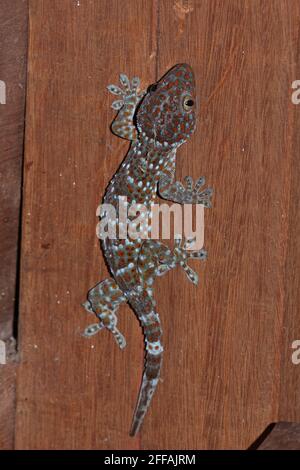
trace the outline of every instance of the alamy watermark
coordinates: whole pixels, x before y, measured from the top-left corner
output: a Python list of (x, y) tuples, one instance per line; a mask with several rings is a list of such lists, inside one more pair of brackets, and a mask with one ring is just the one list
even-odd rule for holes
[[(126, 196), (118, 196), (118, 205), (106, 204), (101, 204), (97, 210), (97, 215), (101, 219), (97, 226), (96, 232), (99, 239), (104, 240), (107, 238), (112, 239), (125, 239), (138, 240), (157, 239), (161, 238), (167, 240), (171, 240), (171, 223), (172, 217), (174, 222), (174, 236), (194, 241), (191, 247), (194, 250), (200, 250), (204, 244), (204, 206), (199, 204), (196, 205), (193, 212), (193, 204), (184, 204), (183, 206), (175, 203), (170, 205), (152, 203), (150, 208), (143, 204), (133, 203), (129, 204)], [(193, 224), (195, 228), (193, 231)]]
[(1, 104), (5, 105), (6, 103), (6, 85), (4, 81), (0, 80), (0, 104)]
[(292, 94), (291, 99), (293, 104), (298, 105), (300, 102), (300, 80), (295, 80), (294, 82), (293, 80), (291, 87), (295, 90)]
[(292, 354), (292, 363), (295, 365), (299, 365), (300, 363), (300, 340), (294, 340), (291, 347), (295, 350)]

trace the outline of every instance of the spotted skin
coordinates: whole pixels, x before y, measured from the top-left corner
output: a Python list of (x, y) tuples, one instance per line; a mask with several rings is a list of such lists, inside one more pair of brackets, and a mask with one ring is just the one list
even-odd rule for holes
[[(118, 113), (112, 125), (112, 131), (120, 137), (131, 141), (131, 147), (119, 170), (112, 179), (105, 194), (103, 202), (113, 204), (118, 215), (116, 226), (119, 232), (123, 227), (118, 208), (119, 196), (126, 196), (128, 204), (143, 204), (146, 208), (145, 229), (147, 220), (151, 213), (151, 203), (157, 198), (157, 192), (165, 199), (180, 203), (195, 203), (210, 207), (211, 189), (202, 190), (204, 178), (200, 178), (194, 183), (191, 177), (185, 178), (185, 185), (175, 181), (176, 151), (194, 132), (196, 123), (196, 103), (194, 73), (188, 64), (179, 64), (174, 67), (146, 92), (139, 92), (139, 79), (135, 78), (130, 81), (124, 73), (120, 75), (121, 87), (114, 85), (108, 85), (108, 90), (119, 98), (111, 105)], [(132, 423), (130, 434), (135, 435), (139, 430), (159, 380), (163, 353), (161, 324), (153, 295), (153, 285), (156, 277), (161, 276), (177, 266), (182, 267), (190, 281), (197, 285), (198, 275), (187, 265), (189, 258), (206, 259), (206, 250), (194, 251), (190, 249), (191, 241), (176, 240), (173, 250), (158, 241), (135, 239), (129, 236), (125, 239), (105, 239), (102, 243), (102, 249), (111, 273), (112, 277), (101, 282), (89, 291), (87, 300), (84, 305), (87, 311), (93, 313), (98, 317), (99, 323), (93, 324), (86, 328), (85, 335), (90, 336), (106, 327), (113, 335), (121, 349), (126, 345), (125, 339), (117, 328), (117, 311), (120, 304), (127, 302), (135, 312), (142, 326), (145, 338), (145, 367), (138, 400)]]

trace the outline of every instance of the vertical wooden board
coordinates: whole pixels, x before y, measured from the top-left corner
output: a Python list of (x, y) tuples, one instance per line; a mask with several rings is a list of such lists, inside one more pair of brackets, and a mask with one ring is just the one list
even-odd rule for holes
[[(300, 341), (300, 322), (299, 311), (300, 299), (299, 286), (300, 264), (300, 240), (299, 236), (300, 230), (299, 203), (300, 197), (299, 190), (300, 168), (299, 158), (300, 138), (299, 130), (300, 126), (300, 106), (294, 104), (289, 100), (289, 112), (286, 126), (288, 147), (287, 151), (291, 160), (290, 179), (290, 189), (288, 209), (283, 215), (287, 226), (287, 236), (285, 249), (286, 255), (284, 270), (285, 274), (284, 289), (284, 316), (282, 326), (282, 341), (279, 346), (281, 351), (281, 365), (280, 370), (281, 376), (279, 404), (279, 420), (300, 422), (300, 401), (299, 397), (300, 379), (299, 353), (294, 348), (299, 349), (299, 343), (292, 345), (296, 340)], [(300, 5), (297, 1), (290, 11), (290, 32), (286, 42), (290, 45), (289, 88), (289, 98), (292, 92), (291, 83), (300, 78), (299, 42), (299, 27)], [(297, 353), (293, 360), (292, 353)]]
[(125, 155), (129, 144), (112, 135), (109, 128), (114, 112), (109, 108), (113, 98), (106, 90), (106, 85), (117, 82), (119, 72), (125, 71), (130, 77), (140, 74), (143, 82), (147, 84), (153, 80), (155, 69), (155, 53), (156, 3), (143, 0), (125, 2), (80, 0), (30, 0), (30, 32), (24, 204), (20, 322), (20, 339), (21, 363), (18, 378), (18, 398), (16, 432), (16, 449), (94, 448), (121, 449), (139, 447), (139, 438), (133, 439), (128, 435), (142, 372), (143, 354), (142, 335), (137, 321), (129, 309), (124, 308), (120, 315), (120, 326), (128, 341), (127, 349), (121, 353), (107, 331), (91, 340), (84, 339), (80, 334), (88, 324), (96, 320), (86, 314), (80, 305), (85, 299), (87, 290), (106, 277), (107, 273), (96, 236), (96, 210), (106, 186)]
[(21, 184), (24, 127), (27, 43), (28, 3), (24, 0), (3, 0), (1, 4), (0, 17), (0, 41), (1, 45), (0, 58), (0, 192), (0, 254), (1, 258), (0, 273), (0, 339), (7, 340), (12, 334), (15, 303), (18, 240), (19, 230)]
[[(12, 342), (16, 297), (17, 260), (20, 216), (20, 203), (24, 126), (26, 71), (27, 45), (27, 23), (28, 19), (27, 10), (27, 0), (2, 0), (0, 10), (0, 90), (0, 232), (0, 339), (6, 343), (7, 350), (11, 349), (12, 355), (9, 359), (15, 359), (15, 353), (14, 348), (9, 348)], [(0, 364), (0, 449), (12, 449), (14, 444), (15, 394), (15, 380), (16, 364)]]
[(164, 383), (160, 388), (150, 424), (142, 438), (144, 448), (246, 448), (278, 415), (279, 385), (284, 297), (287, 230), (286, 219), (290, 194), (291, 155), (289, 151), (289, 99), (292, 61), (291, 16), (297, 2), (277, 1), (171, 1), (160, 2), (159, 17), (158, 76), (177, 62), (189, 62), (195, 69), (201, 105), (197, 132), (192, 140), (180, 150), (179, 177), (189, 174), (195, 177), (205, 174), (209, 183), (215, 188), (214, 208), (206, 213), (205, 243), (209, 256), (198, 290), (187, 284), (182, 273), (174, 272), (160, 283), (157, 292), (165, 335)]

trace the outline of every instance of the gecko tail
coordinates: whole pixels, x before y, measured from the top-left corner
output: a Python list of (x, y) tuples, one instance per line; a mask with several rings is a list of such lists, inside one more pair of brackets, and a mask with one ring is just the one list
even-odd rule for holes
[(147, 374), (148, 370), (146, 364), (146, 369), (144, 373), (142, 383), (140, 389), (138, 401), (136, 407), (133, 418), (130, 432), (130, 436), (135, 436), (139, 431), (150, 404), (153, 395), (156, 389), (159, 379), (160, 370), (162, 361), (162, 356), (160, 355), (159, 369), (157, 367), (157, 374), (155, 378), (149, 378)]
[(130, 299), (130, 304), (135, 311), (141, 323), (145, 338), (146, 349), (145, 366), (137, 403), (133, 418), (132, 424), (130, 432), (130, 436), (135, 436), (140, 429), (158, 383), (162, 364), (162, 360), (163, 348), (161, 342), (162, 331), (159, 316), (155, 311), (154, 302), (150, 295), (145, 290), (136, 296), (134, 292)]

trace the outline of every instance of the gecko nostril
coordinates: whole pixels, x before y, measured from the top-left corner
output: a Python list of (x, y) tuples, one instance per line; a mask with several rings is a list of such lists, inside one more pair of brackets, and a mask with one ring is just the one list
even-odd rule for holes
[(155, 92), (157, 89), (158, 85), (157, 84), (154, 84), (150, 85), (150, 86), (148, 90), (150, 91), (148, 92)]

